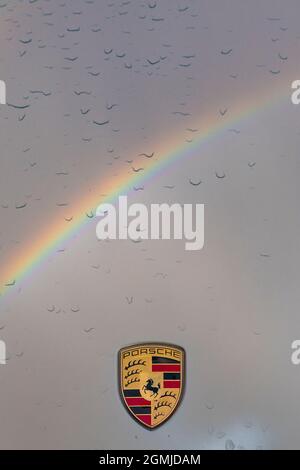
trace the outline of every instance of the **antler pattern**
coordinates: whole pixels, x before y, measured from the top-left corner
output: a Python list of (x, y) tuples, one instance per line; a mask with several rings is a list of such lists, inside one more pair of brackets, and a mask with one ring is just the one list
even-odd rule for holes
[(140, 382), (140, 379), (137, 377), (135, 377), (127, 381), (127, 384), (126, 382), (125, 387), (127, 387), (132, 384), (138, 382)]
[(176, 395), (175, 393), (170, 391), (171, 392), (166, 391), (163, 395), (160, 396), (160, 398), (167, 397), (176, 399)]
[(154, 415), (154, 419), (159, 419), (157, 418), (165, 416), (164, 413), (162, 413), (158, 412), (158, 413)]
[(139, 360), (129, 361), (127, 367), (126, 365), (125, 370), (127, 370), (133, 367), (140, 366), (144, 366), (146, 365), (146, 361), (142, 361), (140, 358)]
[(125, 379), (125, 380), (134, 375), (136, 375), (140, 373), (141, 371), (141, 369), (134, 369), (136, 370), (132, 370), (127, 373), (124, 379)]
[(159, 401), (155, 407), (154, 408), (155, 411), (162, 407), (167, 407), (172, 408), (172, 404), (170, 402), (166, 401)]

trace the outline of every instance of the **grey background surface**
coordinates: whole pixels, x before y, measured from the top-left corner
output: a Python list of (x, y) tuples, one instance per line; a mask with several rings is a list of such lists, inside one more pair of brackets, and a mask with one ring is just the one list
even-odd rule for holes
[[(299, 305), (299, 149), (300, 109), (290, 103), (290, 84), (300, 76), (299, 49), (300, 42), (299, 1), (182, 0), (132, 1), (72, 0), (2, 1), (0, 5), (0, 79), (7, 81), (7, 103), (20, 106), (30, 104), (26, 110), (0, 105), (0, 224), (0, 288), (16, 279), (7, 278), (18, 258), (22, 260), (53, 226), (59, 227), (80, 208), (83, 214), (92, 209), (83, 205), (89, 193), (101, 194), (108, 180), (117, 191), (121, 174), (130, 175), (140, 152), (154, 153), (157, 161), (177, 151), (180, 157), (142, 183), (144, 191), (129, 191), (130, 202), (205, 202), (205, 248), (198, 252), (185, 252), (183, 241), (122, 241), (98, 242), (95, 236), (95, 221), (58, 246), (53, 247), (37, 268), (0, 297), (0, 338), (7, 343), (8, 364), (0, 367), (0, 448), (5, 449), (69, 449), (158, 448), (223, 449), (227, 446), (250, 448), (300, 448), (299, 402), (300, 369), (290, 363), (291, 342), (300, 336)], [(130, 419), (119, 399), (117, 385), (117, 350), (128, 344), (150, 340), (175, 343), (185, 348), (187, 355), (187, 386), (184, 400), (173, 418), (151, 434)], [(190, 139), (201, 139), (190, 155), (187, 150)], [(212, 131), (211, 140), (202, 143), (201, 136), (207, 128)], [(189, 179), (203, 181), (199, 186), (191, 186)], [(110, 121), (101, 127), (92, 121)]]

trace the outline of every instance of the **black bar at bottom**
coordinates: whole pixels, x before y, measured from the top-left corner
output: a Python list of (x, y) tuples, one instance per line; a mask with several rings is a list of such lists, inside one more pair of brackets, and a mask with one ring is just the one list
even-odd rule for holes
[(226, 451), (200, 450), (147, 450), (143, 451), (131, 450), (100, 450), (82, 451), (78, 450), (74, 451), (0, 451), (0, 469), (11, 468), (15, 465), (20, 465), (20, 468), (39, 468), (51, 468), (55, 469), (59, 466), (66, 465), (74, 465), (74, 468), (111, 468), (132, 469), (143, 468), (147, 469), (151, 466), (162, 466), (166, 468), (199, 467), (199, 465), (209, 468), (213, 465), (245, 465), (268, 464), (268, 466), (282, 463), (286, 466), (288, 459), (285, 451), (265, 451), (261, 450), (257, 451), (241, 450)]

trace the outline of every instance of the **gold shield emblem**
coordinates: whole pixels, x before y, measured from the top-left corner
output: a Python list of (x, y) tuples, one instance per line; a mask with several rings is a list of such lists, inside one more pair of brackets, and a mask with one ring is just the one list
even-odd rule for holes
[(126, 408), (133, 418), (148, 429), (153, 429), (159, 426), (168, 420), (177, 408), (182, 398), (185, 378), (185, 352), (183, 348), (171, 344), (151, 343), (142, 343), (123, 348), (119, 352), (119, 385), (121, 398)]

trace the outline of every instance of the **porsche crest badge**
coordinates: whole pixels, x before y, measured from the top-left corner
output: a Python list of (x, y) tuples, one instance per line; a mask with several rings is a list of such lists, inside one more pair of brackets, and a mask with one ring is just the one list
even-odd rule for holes
[(182, 398), (185, 379), (185, 352), (183, 348), (170, 344), (152, 343), (134, 344), (124, 348), (119, 351), (119, 385), (121, 398), (124, 405), (133, 418), (148, 429), (154, 429), (166, 422), (173, 414), (177, 408)]

